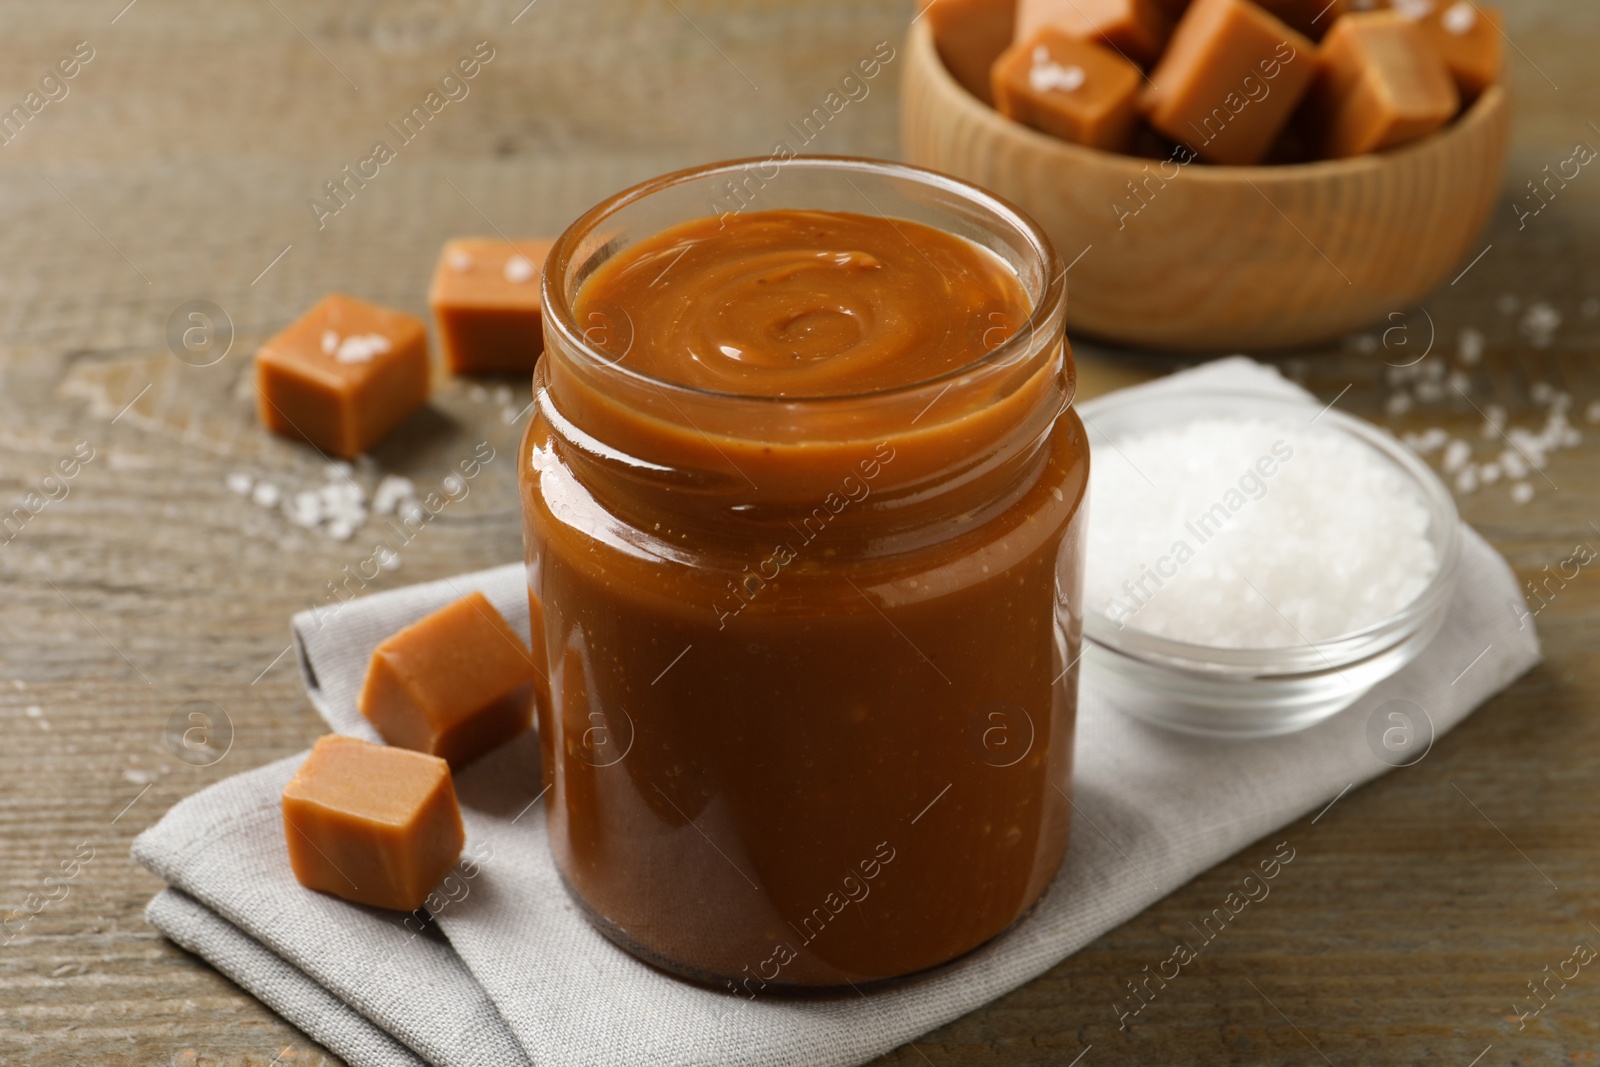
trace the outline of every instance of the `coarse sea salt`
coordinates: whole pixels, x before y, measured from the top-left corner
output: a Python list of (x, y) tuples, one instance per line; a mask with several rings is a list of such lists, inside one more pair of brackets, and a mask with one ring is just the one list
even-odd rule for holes
[(1441, 17), (1441, 24), (1447, 32), (1456, 35), (1463, 35), (1471, 31), (1477, 20), (1477, 12), (1473, 4), (1464, 0), (1460, 0), (1444, 11)]
[(1438, 571), (1439, 557), (1429, 534), (1430, 513), (1417, 490), (1390, 460), (1335, 428), (1285, 421), (1200, 419), (1185, 424), (1124, 437), (1099, 452), (1090, 490), (1086, 604), (1125, 626), (1193, 644), (1234, 648), (1296, 647), (1357, 631), (1394, 615), (1419, 595)]
[(503, 268), (503, 275), (508, 282), (521, 283), (531, 280), (537, 272), (531, 261), (520, 254), (515, 254), (506, 261)]
[[(383, 474), (369, 503), (367, 488), (357, 479), (359, 475), (371, 475), (377, 467), (368, 457), (360, 457), (356, 464), (341, 460), (328, 462), (323, 469), (325, 481), (317, 487), (286, 491), (275, 483), (238, 470), (226, 476), (226, 487), (266, 509), (280, 509), (290, 524), (307, 529), (319, 529), (335, 541), (348, 541), (363, 528), (372, 514), (414, 516), (413, 524), (420, 524), (426, 515), (417, 499), (417, 487), (408, 477)], [(444, 479), (444, 489), (454, 495), (465, 485), (454, 473)], [(390, 551), (384, 569), (393, 570), (401, 564), (399, 555)]]
[(1044, 45), (1039, 45), (1034, 49), (1029, 76), (1030, 88), (1039, 93), (1054, 91), (1072, 92), (1082, 87), (1086, 80), (1086, 73), (1079, 65), (1063, 66), (1055, 62)]

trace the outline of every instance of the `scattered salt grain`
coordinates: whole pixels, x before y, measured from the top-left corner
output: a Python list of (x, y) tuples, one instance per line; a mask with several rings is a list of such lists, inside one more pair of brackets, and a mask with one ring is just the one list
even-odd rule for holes
[(504, 265), (503, 272), (506, 281), (514, 283), (524, 283), (533, 278), (537, 272), (533, 264), (524, 256), (517, 254), (509, 258)]
[(1463, 468), (1471, 460), (1472, 451), (1469, 443), (1461, 439), (1453, 439), (1445, 449), (1441, 464), (1443, 470), (1447, 473), (1454, 473)]
[(1501, 314), (1508, 315), (1515, 313), (1521, 305), (1519, 298), (1512, 294), (1503, 294), (1496, 299), (1495, 307)]
[(1417, 383), (1415, 387), (1415, 396), (1418, 401), (1425, 403), (1436, 403), (1444, 398), (1445, 393), (1443, 386), (1435, 381), (1428, 380)]
[(380, 334), (371, 333), (345, 337), (338, 344), (334, 357), (338, 363), (362, 363), (369, 362), (377, 355), (390, 351), (393, 345), (388, 338)]
[(1585, 410), (1585, 418), (1588, 423), (1600, 423), (1600, 399), (1589, 403)]
[(25, 708), (25, 713), (29, 718), (38, 719), (43, 715), (42, 707), (35, 705), (31, 705)]
[(1055, 62), (1044, 45), (1038, 45), (1032, 54), (1032, 65), (1029, 72), (1029, 83), (1034, 92), (1042, 93), (1056, 90), (1071, 92), (1083, 87), (1086, 80), (1086, 72), (1079, 66), (1063, 66)]
[(1490, 462), (1478, 467), (1478, 478), (1482, 485), (1490, 485), (1499, 481), (1503, 470), (1498, 463)]
[(458, 249), (452, 252), (449, 258), (449, 264), (457, 273), (464, 273), (471, 269), (473, 262), (472, 256), (464, 250)]
[(1469, 494), (1475, 491), (1479, 487), (1478, 469), (1470, 464), (1461, 468), (1455, 475), (1454, 484), (1456, 491), (1463, 494)]
[(1484, 350), (1484, 335), (1478, 330), (1469, 327), (1461, 330), (1458, 336), (1457, 358), (1462, 364), (1471, 365), (1480, 363)]
[(1413, 403), (1412, 398), (1408, 392), (1398, 392), (1390, 395), (1385, 402), (1385, 412), (1392, 417), (1402, 416), (1411, 410)]
[(1512, 487), (1510, 495), (1513, 502), (1520, 505), (1530, 502), (1534, 496), (1534, 489), (1530, 483), (1523, 481), (1515, 483)]
[(1463, 371), (1456, 370), (1449, 375), (1448, 382), (1449, 388), (1454, 392), (1463, 396), (1469, 395), (1471, 391), (1471, 377)]
[(1515, 480), (1525, 478), (1530, 472), (1528, 464), (1518, 452), (1513, 449), (1507, 449), (1501, 453), (1498, 461), (1500, 466), (1508, 478)]
[[(415, 525), (425, 521), (426, 514), (418, 501), (416, 487), (410, 479), (398, 475), (382, 474), (369, 503), (369, 490), (358, 477), (372, 477), (379, 469), (370, 456), (359, 456), (356, 461), (330, 460), (323, 468), (325, 479), (320, 485), (287, 492), (274, 483), (256, 479), (242, 471), (227, 476), (227, 487), (248, 497), (264, 508), (280, 509), (289, 524), (309, 530), (319, 529), (338, 542), (348, 541), (368, 522), (371, 514), (390, 515), (399, 513), (414, 514)], [(465, 489), (465, 482), (456, 474), (445, 478), (444, 488), (453, 495)], [(386, 569), (399, 567), (399, 557), (390, 551), (394, 558)]]
[(316, 527), (322, 520), (323, 514), (321, 499), (315, 490), (303, 490), (294, 494), (285, 509), (290, 521), (296, 525), (308, 528)]
[(1441, 26), (1449, 33), (1455, 35), (1464, 35), (1470, 32), (1477, 22), (1477, 11), (1468, 0), (1458, 0), (1441, 14)]
[(486, 402), (489, 396), (488, 392), (482, 385), (472, 385), (469, 390), (469, 399), (476, 403), (482, 403)]
[(1432, 428), (1421, 433), (1409, 433), (1402, 435), (1402, 441), (1416, 453), (1425, 455), (1438, 450), (1448, 439), (1448, 435), (1438, 428)]
[(1546, 404), (1551, 402), (1556, 394), (1554, 387), (1547, 382), (1541, 381), (1533, 384), (1530, 390), (1530, 397), (1537, 403)]
[(415, 498), (416, 493), (414, 485), (409, 478), (393, 475), (386, 475), (373, 492), (372, 510), (379, 515), (394, 515), (402, 501)]
[(1562, 321), (1562, 317), (1556, 309), (1547, 303), (1540, 302), (1530, 306), (1522, 318), (1519, 329), (1537, 349), (1548, 347), (1552, 344), (1555, 333)]
[(322, 335), (321, 342), (321, 347), (324, 354), (332, 356), (337, 351), (339, 344), (339, 335), (334, 330), (325, 330)]
[(1396, 467), (1369, 447), (1330, 427), (1273, 421), (1202, 419), (1120, 439), (1091, 482), (1087, 602), (1125, 625), (1180, 640), (1222, 647), (1285, 647), (1332, 638), (1379, 622), (1415, 599), (1436, 572), (1439, 558), (1428, 536), (1429, 513), (1421, 497)]
[(1523, 427), (1512, 427), (1506, 436), (1513, 449), (1526, 460), (1528, 465), (1537, 470), (1545, 466), (1543, 440), (1541, 436)]

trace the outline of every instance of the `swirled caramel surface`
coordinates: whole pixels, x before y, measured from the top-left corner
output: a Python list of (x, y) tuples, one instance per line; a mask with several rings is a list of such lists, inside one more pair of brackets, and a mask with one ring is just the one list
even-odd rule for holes
[(996, 256), (958, 236), (908, 220), (841, 212), (777, 210), (691, 220), (650, 237), (603, 265), (581, 286), (574, 308), (578, 323), (608, 323), (588, 338), (632, 369), (665, 381), (712, 391), (751, 396), (812, 397), (867, 393), (925, 381), (966, 366), (1010, 337), (1029, 316), (1028, 298), (1015, 274)]

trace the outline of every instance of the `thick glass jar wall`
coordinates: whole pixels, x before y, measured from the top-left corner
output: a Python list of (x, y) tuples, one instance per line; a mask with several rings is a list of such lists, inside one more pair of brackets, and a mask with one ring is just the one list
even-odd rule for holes
[[(701, 393), (637, 376), (594, 344), (596, 323), (563, 322), (564, 306), (600, 248), (626, 245), (611, 232), (598, 245), (569, 230), (547, 268), (547, 354), (535, 379), (536, 410), (520, 455), (530, 597), (550, 674), (540, 713), (549, 832), (557, 862), (574, 896), (607, 935), (653, 963), (750, 993), (774, 986), (829, 987), (910, 974), (958, 956), (1001, 932), (1034, 902), (1058, 867), (1068, 838), (1087, 447), (1071, 402), (1072, 368), (1062, 337), (1059, 265), (1026, 223), (942, 178), (925, 189), (890, 165), (826, 160), (895, 208), (928, 213), (954, 231), (986, 227), (1029, 289), (1035, 315), (1011, 343), (952, 376), (869, 395), (790, 401)], [(786, 176), (797, 199), (824, 192), (841, 177), (826, 166)], [(603, 205), (573, 229), (616, 227), (616, 205)], [(669, 210), (629, 220), (634, 233), (676, 221)], [(962, 216), (942, 200), (979, 200)]]

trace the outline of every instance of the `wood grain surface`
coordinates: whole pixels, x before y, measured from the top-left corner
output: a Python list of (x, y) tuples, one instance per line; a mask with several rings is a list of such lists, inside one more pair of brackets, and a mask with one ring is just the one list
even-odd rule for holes
[[(0, 4), (0, 114), (21, 101), (82, 40), (94, 55), (0, 150), (0, 512), (39, 492), (37, 513), (0, 535), (0, 921), (0, 1064), (257, 1064), (328, 1063), (334, 1059), (204, 964), (163, 940), (140, 917), (158, 882), (128, 859), (128, 842), (177, 800), (222, 777), (301, 750), (323, 730), (285, 656), (288, 620), (371, 549), (299, 529), (223, 487), (229, 471), (249, 471), (293, 488), (321, 483), (321, 460), (257, 429), (249, 396), (248, 353), (320, 294), (334, 287), (421, 313), (431, 260), (445, 236), (481, 232), (552, 233), (601, 196), (653, 173), (715, 157), (767, 154), (881, 40), (900, 47), (911, 11), (901, 0), (551, 0), (189, 4), (156, 0)], [(1167, 954), (1174, 931), (1218, 903), (1264, 846), (1247, 849), (1021, 989), (883, 1058), (883, 1064), (1573, 1064), (1600, 1059), (1600, 968), (1583, 968), (1533, 1017), (1527, 983), (1557, 969), (1580, 941), (1600, 946), (1600, 715), (1600, 577), (1591, 566), (1560, 588), (1537, 616), (1547, 661), (1440, 741), (1427, 757), (1282, 830), (1298, 857), (1265, 901), (1121, 1032), (1113, 1010), (1128, 980)], [(1600, 94), (1592, 56), (1600, 9), (1545, 0), (1505, 0), (1515, 127), (1507, 188), (1462, 277), (1362, 334), (1303, 354), (1266, 354), (1342, 409), (1408, 430), (1443, 425), (1493, 455), (1475, 407), (1504, 406), (1512, 423), (1532, 424), (1541, 382), (1572, 393), (1585, 439), (1553, 456), (1529, 503), (1514, 505), (1504, 482), (1461, 498), (1464, 515), (1531, 581), (1559, 568), (1581, 541), (1600, 548), (1600, 430), (1580, 415), (1600, 394), (1600, 176), (1592, 166), (1535, 202), (1526, 185), (1600, 137)], [(483, 439), (508, 454), (525, 385), (441, 383), (432, 407), (374, 455), (380, 467), (433, 483)], [(467, 498), (426, 529), (373, 588), (426, 579), (519, 557), (513, 470), (493, 462)], [(424, 98), (450, 65), (487, 39), (495, 58), (320, 229), (306, 203)], [(1408, 362), (1435, 336), (1432, 360), (1451, 360), (1461, 329), (1485, 336), (1469, 396), (1386, 415), (1386, 364)], [(894, 61), (806, 147), (814, 151), (892, 155), (898, 148)], [(167, 325), (176, 308), (196, 299), (216, 303), (231, 324), (233, 346), (215, 363), (174, 357)], [(220, 709), (233, 733), (227, 756), (205, 768), (179, 761), (168, 741), (195, 707)], [(1172, 359), (1079, 346), (1085, 394), (1171, 369)], [(1561, 316), (1549, 335), (1527, 311), (1540, 303)], [(60, 868), (90, 848), (94, 858), (64, 882)], [(70, 480), (44, 479), (87, 448)]]

